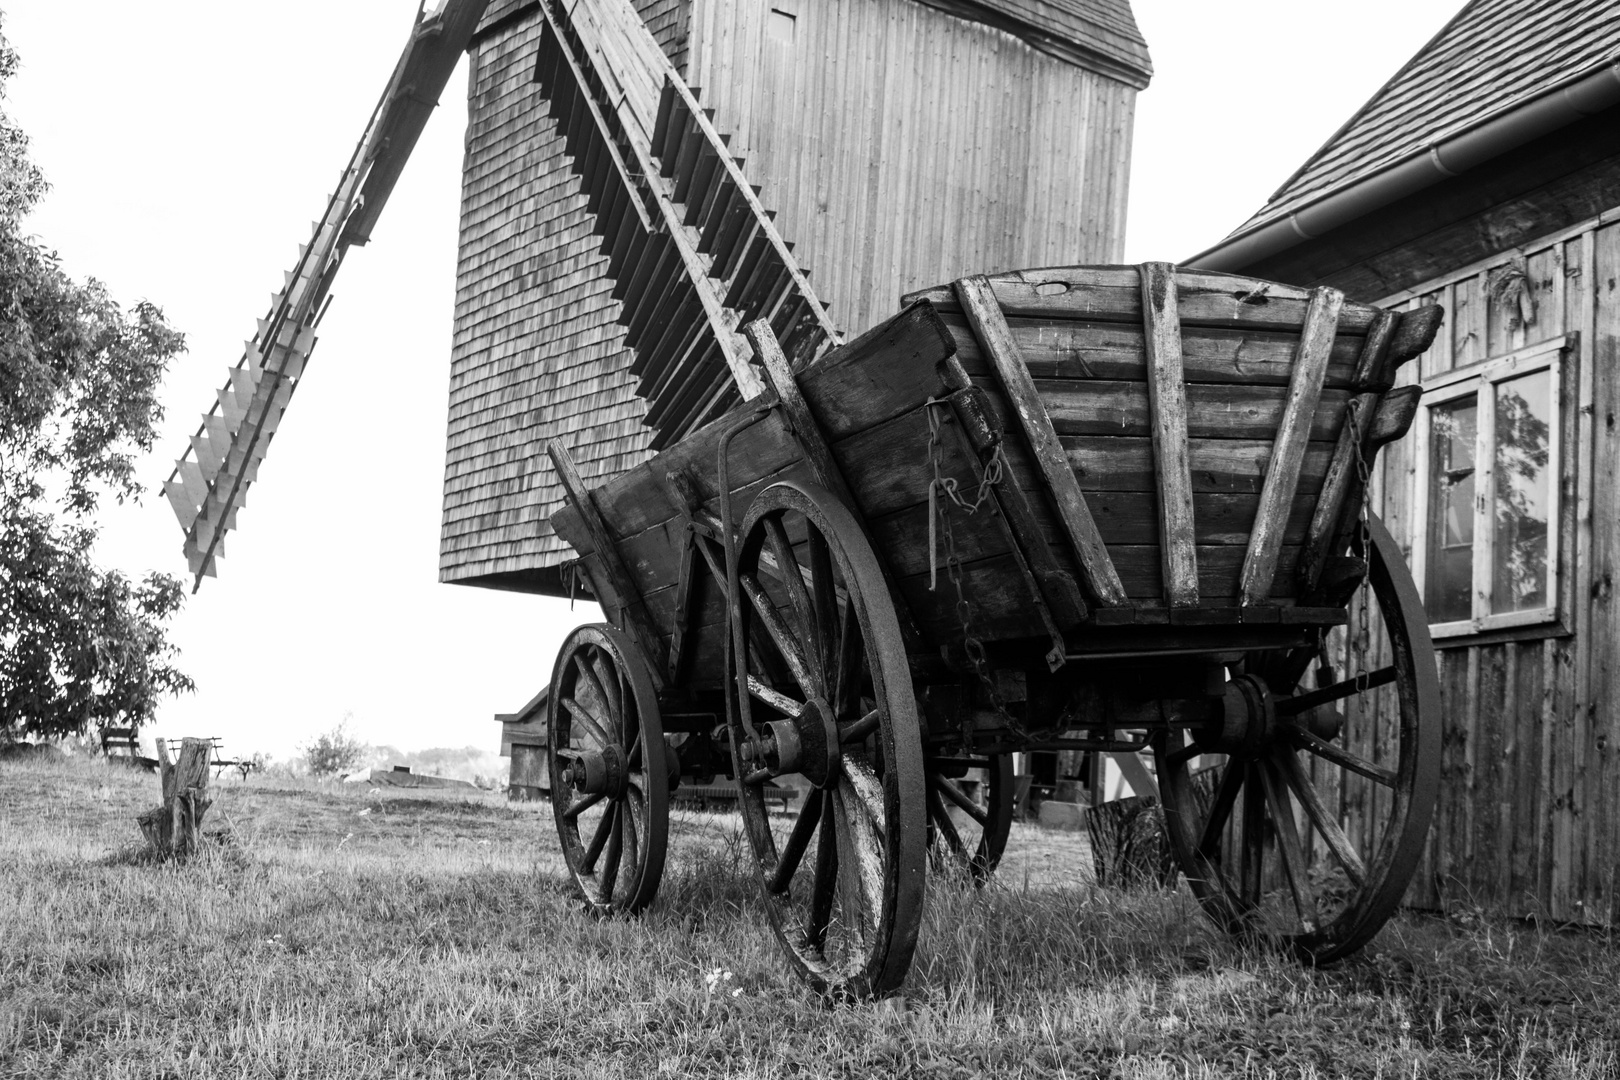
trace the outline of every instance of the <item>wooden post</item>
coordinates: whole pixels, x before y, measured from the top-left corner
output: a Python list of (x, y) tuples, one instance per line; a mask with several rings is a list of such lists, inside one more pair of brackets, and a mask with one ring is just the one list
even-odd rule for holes
[(210, 739), (185, 738), (182, 743), (177, 762), (171, 762), (166, 740), (158, 739), (157, 746), (163, 804), (139, 815), (137, 821), (143, 833), (160, 858), (186, 859), (197, 849), (202, 817), (212, 802), (207, 796), (212, 748)]

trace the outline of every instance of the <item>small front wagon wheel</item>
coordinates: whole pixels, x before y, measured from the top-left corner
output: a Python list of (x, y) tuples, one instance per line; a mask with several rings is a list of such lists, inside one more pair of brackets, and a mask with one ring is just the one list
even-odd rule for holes
[[(919, 721), (898, 620), (876, 557), (854, 517), (836, 499), (817, 488), (782, 482), (765, 489), (750, 506), (740, 533), (732, 618), (730, 719), (741, 810), (773, 927), (796, 969), (818, 990), (834, 998), (868, 998), (896, 992), (909, 968), (921, 923), (926, 855), (925, 779)], [(798, 788), (804, 795), (793, 813), (771, 817), (762, 785), (772, 780)]]
[(586, 904), (597, 913), (638, 913), (653, 901), (661, 879), (668, 833), (668, 779), (665, 744), (656, 696), (649, 673), (629, 637), (610, 626), (595, 624), (578, 627), (565, 641), (556, 660), (547, 706), (549, 765), (554, 814), (567, 867)]

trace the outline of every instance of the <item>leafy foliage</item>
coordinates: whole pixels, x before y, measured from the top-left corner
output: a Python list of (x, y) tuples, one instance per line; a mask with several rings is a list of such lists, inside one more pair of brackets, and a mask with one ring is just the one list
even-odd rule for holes
[[(157, 394), (164, 370), (185, 343), (155, 305), (142, 301), (127, 315), (96, 280), (76, 284), (62, 269), (58, 258), (22, 231), (22, 221), (46, 190), (45, 178), (27, 156), (28, 137), (0, 111), (0, 527), (0, 738), (28, 735), (60, 736), (108, 726), (139, 726), (151, 718), (162, 695), (192, 689), (192, 681), (172, 665), (177, 651), (165, 638), (164, 624), (180, 607), (183, 595), (179, 580), (154, 572), (138, 583), (93, 563), (94, 514), (101, 494), (110, 493), (120, 502), (142, 494), (135, 476), (137, 455), (151, 448), (163, 412)], [(17, 65), (17, 55), (0, 35), (0, 98)], [(59, 502), (62, 521), (50, 508)]]
[(313, 741), (300, 749), (310, 774), (317, 777), (331, 776), (356, 771), (369, 748), (352, 734), (348, 725), (350, 717), (346, 716), (331, 729), (317, 736)]

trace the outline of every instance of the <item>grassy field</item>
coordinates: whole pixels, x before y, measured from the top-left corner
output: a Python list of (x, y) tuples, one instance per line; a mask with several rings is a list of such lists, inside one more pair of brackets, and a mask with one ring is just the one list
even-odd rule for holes
[(221, 838), (184, 868), (146, 862), (132, 816), (156, 801), (156, 777), (83, 761), (0, 765), (0, 1077), (264, 1077), (1051, 1076), (1090, 1077), (1613, 1077), (1620, 1073), (1620, 964), (1608, 938), (1490, 922), (1411, 917), (1392, 924), (1363, 956), (1314, 972), (1216, 937), (1185, 893), (1125, 896), (1089, 888), (1083, 846), (1072, 835), (1019, 828), (998, 884), (982, 892), (931, 884), (927, 927), (904, 999), (873, 1006), (826, 1008), (788, 975), (740, 866), (741, 840), (732, 817), (684, 813), (675, 824), (671, 869), (656, 907), (641, 921), (589, 919), (568, 898), (548, 809), (478, 793), (433, 796), (270, 780), (222, 781), (208, 824)]

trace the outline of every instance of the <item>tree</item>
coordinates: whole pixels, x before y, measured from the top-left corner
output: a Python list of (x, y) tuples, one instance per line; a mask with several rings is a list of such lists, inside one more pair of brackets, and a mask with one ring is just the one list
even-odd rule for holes
[[(93, 278), (79, 285), (61, 269), (57, 256), (22, 231), (23, 220), (46, 191), (44, 176), (28, 158), (28, 137), (0, 109), (0, 739), (29, 735), (62, 736), (112, 726), (139, 727), (151, 719), (162, 696), (191, 689), (193, 682), (173, 665), (178, 652), (165, 636), (165, 624), (181, 605), (184, 589), (177, 578), (153, 572), (138, 583), (93, 562), (94, 516), (101, 496), (137, 500), (143, 490), (135, 476), (137, 454), (151, 449), (163, 412), (156, 395), (168, 362), (183, 349), (184, 337), (169, 326), (158, 307), (143, 301), (127, 314)], [(0, 103), (18, 58), (0, 33)]]
[(300, 749), (310, 773), (318, 778), (351, 772), (357, 769), (367, 750), (366, 745), (352, 735), (349, 728), (350, 715), (346, 713), (342, 720), (330, 730), (319, 735), (311, 742)]

